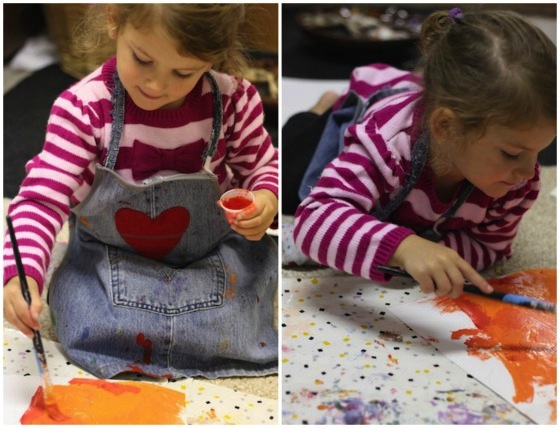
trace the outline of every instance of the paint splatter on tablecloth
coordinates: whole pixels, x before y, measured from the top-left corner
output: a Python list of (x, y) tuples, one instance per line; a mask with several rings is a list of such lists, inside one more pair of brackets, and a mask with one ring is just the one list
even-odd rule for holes
[(437, 339), (421, 337), (391, 313), (391, 307), (415, 301), (425, 296), (410, 280), (400, 279), (383, 286), (360, 278), (343, 276), (324, 278), (284, 278), (282, 285), (282, 383), (283, 387), (282, 408), (282, 423), (287, 424), (525, 424), (531, 421), (512, 406), (439, 352)]
[[(278, 401), (264, 398), (222, 387), (200, 380), (191, 378), (158, 384), (185, 394), (185, 423), (190, 424), (215, 424), (220, 425), (241, 424), (278, 425)], [(30, 403), (34, 392), (41, 383), (31, 341), (20, 333), (5, 325), (3, 333), (3, 369), (4, 391), (12, 391), (12, 394), (4, 394), (4, 424), (17, 424)], [(73, 379), (96, 379), (92, 375), (71, 363), (64, 357), (59, 343), (44, 339), (43, 342), (48, 361), (49, 370), (54, 384), (67, 384)], [(119, 376), (118, 380), (138, 380), (144, 382), (156, 382), (152, 379), (135, 373)], [(28, 384), (27, 389), (19, 387)]]

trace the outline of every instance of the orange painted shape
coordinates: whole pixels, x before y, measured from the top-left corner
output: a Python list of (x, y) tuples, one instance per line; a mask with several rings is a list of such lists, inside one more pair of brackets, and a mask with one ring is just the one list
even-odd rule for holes
[[(513, 379), (515, 390), (513, 401), (517, 403), (532, 403), (536, 386), (553, 385), (556, 389), (557, 337), (557, 323), (555, 314), (512, 305), (473, 294), (464, 293), (456, 299), (441, 297), (436, 298), (436, 306), (444, 312), (462, 311), (470, 317), (477, 328), (459, 330), (452, 333), (452, 340), (464, 339), (469, 354), (483, 360), (493, 357), (499, 358)], [(532, 269), (518, 272), (501, 278), (488, 280), (497, 291), (513, 293), (533, 298), (556, 302), (557, 276), (556, 269)], [(550, 405), (555, 407), (557, 400), (552, 400)]]
[(61, 412), (66, 418), (62, 421), (55, 421), (48, 415), (44, 400), (42, 387), (39, 387), (32, 399), (29, 407), (20, 420), (22, 424), (184, 424), (185, 395), (180, 392), (154, 384), (144, 382), (124, 381), (113, 382), (99, 379), (71, 379), (69, 385), (53, 385), (53, 396)]

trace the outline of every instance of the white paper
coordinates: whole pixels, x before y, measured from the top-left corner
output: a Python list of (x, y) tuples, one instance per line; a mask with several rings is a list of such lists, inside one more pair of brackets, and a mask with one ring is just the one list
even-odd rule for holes
[(462, 340), (455, 340), (451, 338), (452, 332), (463, 329), (477, 328), (469, 317), (462, 311), (446, 313), (435, 307), (435, 299), (431, 297), (391, 308), (391, 312), (424, 338), (436, 342), (434, 346), (447, 357), (478, 380), (486, 385), (538, 424), (550, 424), (552, 413), (549, 403), (556, 398), (554, 386), (550, 385), (544, 386), (534, 385), (535, 395), (532, 403), (517, 403), (513, 401), (515, 389), (512, 377), (506, 368), (499, 359), (488, 354), (489, 358), (484, 360), (468, 354), (467, 347)]

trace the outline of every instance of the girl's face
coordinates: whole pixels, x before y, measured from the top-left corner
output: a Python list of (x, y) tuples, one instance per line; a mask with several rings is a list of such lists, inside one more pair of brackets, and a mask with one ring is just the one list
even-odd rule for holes
[(205, 72), (211, 69), (212, 64), (191, 56), (184, 56), (179, 53), (175, 44), (162, 32), (157, 29), (137, 29), (126, 23), (124, 27), (117, 35), (117, 68), (120, 79), (127, 92), (137, 106), (145, 110), (172, 109), (182, 106), (184, 100)]
[(465, 178), (487, 195), (493, 198), (502, 197), (514, 186), (533, 177), (538, 153), (547, 147), (553, 140), (556, 134), (556, 123), (552, 121), (542, 121), (538, 124), (530, 127), (511, 128), (499, 125), (490, 125), (483, 136), (465, 145), (464, 149), (456, 151), (452, 158), (455, 173), (461, 178)]

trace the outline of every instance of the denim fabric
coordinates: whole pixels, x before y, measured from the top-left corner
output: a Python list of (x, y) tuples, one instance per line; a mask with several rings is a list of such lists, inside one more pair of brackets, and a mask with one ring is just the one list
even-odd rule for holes
[[(91, 192), (85, 200), (73, 209), (70, 223), (71, 237), (65, 259), (54, 274), (50, 286), (49, 301), (56, 333), (69, 358), (96, 376), (109, 378), (123, 372), (137, 372), (156, 377), (177, 378), (187, 376), (219, 377), (263, 375), (278, 372), (277, 332), (274, 328), (274, 299), (277, 287), (277, 246), (268, 236), (257, 242), (247, 240), (231, 230), (217, 202), (221, 193), (216, 176), (204, 170), (194, 174), (180, 174), (140, 185), (127, 184), (107, 166), (98, 165)], [(112, 140), (110, 145), (118, 147), (119, 141)]]
[(386, 97), (406, 91), (408, 88), (399, 88), (397, 89), (387, 88), (376, 92), (367, 99), (362, 98), (352, 91), (347, 96), (338, 110), (332, 112), (328, 119), (316, 150), (305, 173), (300, 186), (298, 194), (302, 201), (309, 195), (312, 189), (316, 184), (321, 174), (327, 165), (335, 159), (342, 151), (344, 147), (344, 134), (349, 125), (355, 123), (359, 123), (362, 119), (367, 109), (374, 103)]
[(346, 107), (333, 112), (329, 117), (320, 140), (302, 180), (298, 193), (300, 200), (304, 200), (309, 194), (318, 181), (319, 177), (327, 165), (337, 157), (344, 147), (344, 133), (354, 117), (355, 107)]

